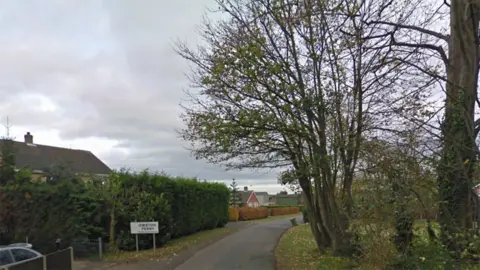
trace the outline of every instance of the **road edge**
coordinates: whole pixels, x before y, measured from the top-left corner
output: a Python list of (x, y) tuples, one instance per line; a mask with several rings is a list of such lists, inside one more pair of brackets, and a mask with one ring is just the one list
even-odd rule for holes
[(276, 251), (281, 240), (285, 234), (286, 233), (290, 230), (294, 229), (295, 227), (296, 226), (292, 226), (283, 231), (279, 238), (279, 239), (275, 245), (274, 251), (275, 265), (275, 270), (280, 270), (278, 263), (277, 255)]

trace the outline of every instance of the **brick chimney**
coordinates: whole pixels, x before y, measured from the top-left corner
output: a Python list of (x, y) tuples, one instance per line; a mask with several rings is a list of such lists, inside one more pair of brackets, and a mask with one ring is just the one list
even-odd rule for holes
[(31, 132), (27, 132), (24, 136), (24, 139), (25, 143), (32, 144), (33, 144), (33, 136), (29, 133)]
[(248, 191), (248, 186), (244, 186), (244, 191)]

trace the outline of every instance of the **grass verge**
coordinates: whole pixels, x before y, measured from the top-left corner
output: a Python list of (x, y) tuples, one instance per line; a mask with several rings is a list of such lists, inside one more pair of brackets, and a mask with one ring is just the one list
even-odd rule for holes
[[(391, 247), (380, 244), (392, 238), (388, 235), (383, 238), (379, 237), (369, 239), (364, 242), (364, 251), (371, 256), (359, 258), (355, 261), (347, 258), (334, 257), (327, 253), (323, 254), (320, 253), (313, 238), (309, 225), (301, 224), (288, 230), (281, 238), (275, 250), (277, 265), (277, 270), (296, 270), (300, 269), (305, 270), (350, 269), (365, 270), (388, 269), (387, 266), (395, 262), (395, 256), (382, 256), (382, 253), (392, 253)], [(417, 220), (414, 231), (416, 236), (411, 248), (413, 255), (404, 267), (395, 269), (423, 269), (427, 270), (448, 269), (456, 269), (451, 264), (451, 259), (448, 254), (444, 251), (442, 246), (430, 242), (426, 235), (425, 223)], [(472, 270), (480, 270), (480, 265), (466, 262), (462, 262), (459, 269)], [(369, 242), (371, 246), (380, 243), (377, 248), (369, 249)], [(433, 223), (434, 230), (438, 232), (438, 225)], [(377, 257), (384, 258), (380, 263)]]
[(301, 224), (286, 231), (280, 240), (275, 251), (278, 270), (297, 270), (299, 269), (306, 270), (348, 269), (350, 263), (347, 259), (330, 256), (329, 254), (320, 254), (312, 235), (309, 225), (305, 224)]
[(134, 251), (122, 251), (114, 253), (105, 254), (105, 260), (110, 262), (127, 263), (156, 260), (157, 261), (168, 258), (197, 245), (210, 241), (213, 239), (218, 239), (239, 230), (241, 228), (224, 227), (213, 229), (214, 230), (203, 231), (187, 236), (175, 239), (172, 240), (163, 246), (156, 249), (156, 251), (150, 250), (143, 250), (138, 252)]

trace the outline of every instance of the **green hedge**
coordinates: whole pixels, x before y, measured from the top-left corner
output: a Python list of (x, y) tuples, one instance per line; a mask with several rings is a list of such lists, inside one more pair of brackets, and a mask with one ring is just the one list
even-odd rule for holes
[[(115, 230), (117, 247), (123, 250), (135, 250), (135, 239), (130, 233), (130, 221), (159, 221), (160, 232), (157, 236), (157, 243), (162, 244), (173, 238), (194, 233), (198, 231), (224, 226), (228, 220), (229, 189), (223, 184), (204, 182), (191, 179), (150, 174), (146, 171), (138, 174), (124, 171), (111, 173), (108, 183), (118, 183), (113, 189), (107, 184), (76, 184), (66, 181), (60, 181), (56, 184), (38, 183), (15, 184), (0, 188), (0, 245), (24, 240), (27, 235), (35, 246), (49, 247), (40, 251), (50, 251), (54, 246), (55, 238), (61, 238), (67, 242), (103, 237), (106, 242), (109, 238), (109, 226), (112, 212), (115, 213)], [(152, 244), (151, 235), (139, 235), (140, 248), (149, 248)]]
[[(146, 171), (140, 173), (118, 172), (127, 189), (150, 194), (162, 195), (162, 201), (158, 202), (160, 206), (154, 207), (158, 210), (154, 218), (148, 219), (148, 215), (138, 216), (135, 215), (137, 206), (133, 203), (119, 218), (116, 229), (118, 247), (123, 250), (131, 250), (135, 249), (135, 243), (134, 239), (129, 232), (129, 222), (136, 220), (153, 220), (158, 221), (162, 230), (157, 236), (157, 243), (164, 243), (170, 239), (194, 233), (203, 230), (211, 229), (224, 226), (228, 221), (228, 213), (229, 191), (225, 184), (202, 182), (190, 178), (173, 177), (163, 174), (151, 174)], [(151, 235), (139, 235), (139, 246), (141, 249), (150, 248), (152, 244)]]
[(223, 184), (218, 183), (202, 182), (192, 179), (177, 177), (171, 177), (161, 174), (152, 175), (147, 172), (136, 174), (125, 172), (121, 174), (128, 178), (129, 185), (137, 185), (143, 191), (155, 194), (162, 194), (171, 207), (170, 211), (172, 220), (171, 231), (172, 237), (177, 237), (190, 234), (200, 230), (211, 229), (223, 226), (228, 222), (228, 209), (229, 191), (227, 187)]
[(293, 207), (299, 207), (299, 205), (270, 205), (266, 206), (263, 206), (270, 209), (273, 208), (278, 208)]
[(15, 242), (25, 242), (27, 235), (29, 241), (37, 250), (46, 253), (56, 250), (55, 242), (56, 238), (62, 238), (67, 245), (75, 239), (90, 238), (96, 238), (104, 236), (105, 228), (102, 223), (106, 224), (103, 201), (84, 186), (76, 185), (66, 182), (55, 185), (49, 185), (41, 183), (27, 183), (20, 185), (11, 185), (0, 188), (0, 245)]

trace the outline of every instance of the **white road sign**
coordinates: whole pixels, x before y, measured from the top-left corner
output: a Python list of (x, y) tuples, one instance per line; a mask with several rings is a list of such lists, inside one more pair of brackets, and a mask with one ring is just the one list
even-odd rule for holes
[(132, 234), (155, 234), (159, 233), (159, 231), (158, 222), (130, 222), (131, 235)]

